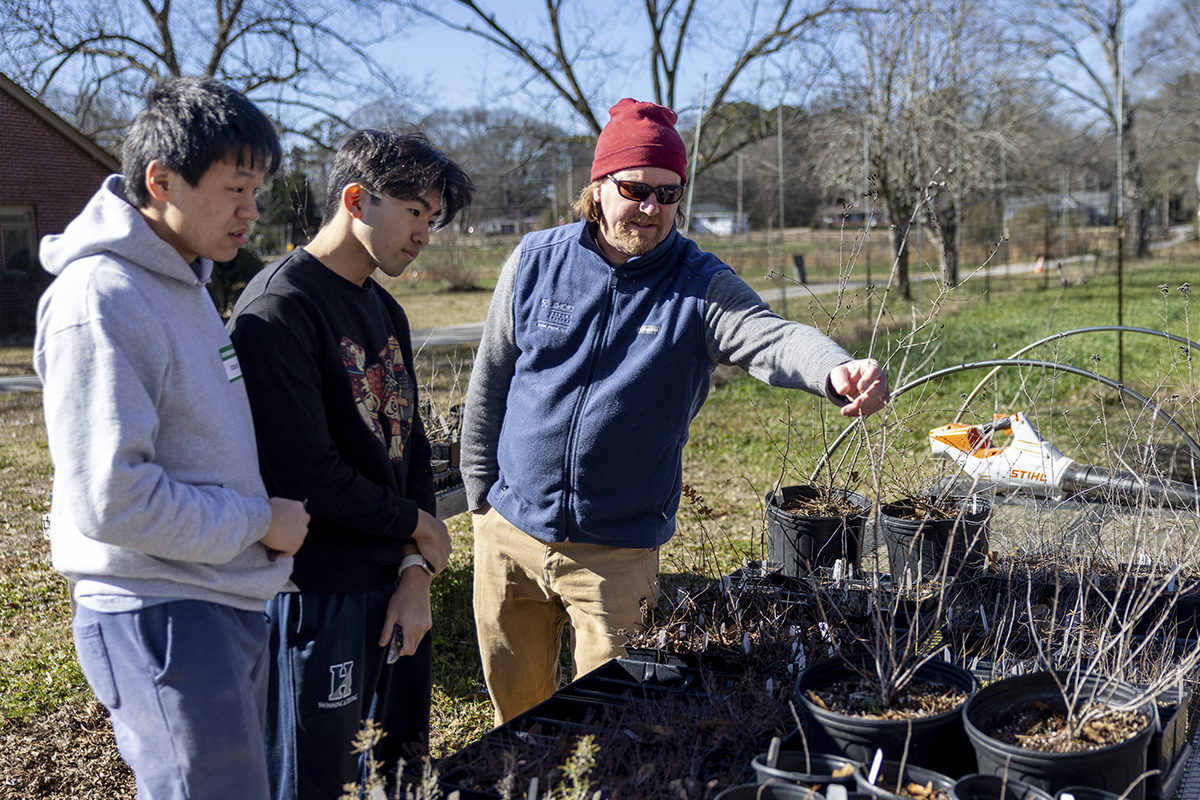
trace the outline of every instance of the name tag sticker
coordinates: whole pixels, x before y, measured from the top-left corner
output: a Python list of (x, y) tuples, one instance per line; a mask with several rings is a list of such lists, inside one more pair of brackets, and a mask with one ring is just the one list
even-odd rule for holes
[(645, 324), (640, 327), (638, 331), (638, 335), (657, 335), (660, 333), (661, 327), (655, 324)]
[(235, 351), (233, 345), (228, 345), (220, 349), (223, 366), (229, 382), (234, 382), (242, 379), (242, 373), (238, 359)]

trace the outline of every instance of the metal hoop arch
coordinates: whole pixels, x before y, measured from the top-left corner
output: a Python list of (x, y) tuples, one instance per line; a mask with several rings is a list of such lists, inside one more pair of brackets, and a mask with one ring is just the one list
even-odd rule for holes
[[(1085, 327), (1057, 333), (1027, 345), (1010, 355), (1008, 359), (1015, 359), (1035, 348), (1048, 343), (1074, 335), (1096, 332), (1123, 332), (1142, 333), (1162, 337), (1188, 346), (1194, 350), (1200, 351), (1200, 344), (1179, 336), (1162, 331), (1138, 327), (1108, 325)], [(966, 409), (987, 383), (1000, 371), (1001, 367), (996, 367), (980, 381), (964, 400), (953, 421), (959, 422)]]
[[(935, 379), (979, 368), (995, 367), (997, 372), (1003, 367), (1018, 366), (1047, 368), (1080, 376), (1094, 380), (1134, 399), (1144, 408), (1150, 408), (1156, 417), (1161, 418), (1182, 437), (1198, 460), (1200, 460), (1200, 445), (1170, 416), (1147, 398), (1111, 378), (1070, 365), (1031, 359), (993, 359), (974, 362), (968, 362), (939, 370), (916, 379), (892, 391), (891, 396), (892, 400), (909, 390)], [(826, 450), (814, 469), (810, 480), (814, 482), (831, 455), (858, 426), (864, 424), (862, 417), (848, 425)]]

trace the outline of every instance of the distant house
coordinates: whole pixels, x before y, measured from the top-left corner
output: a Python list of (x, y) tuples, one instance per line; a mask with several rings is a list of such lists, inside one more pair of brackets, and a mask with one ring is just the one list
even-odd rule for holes
[(108, 174), (120, 171), (120, 161), (94, 143), (4, 75), (0, 74), (0, 193), (0, 336), (32, 332), (37, 299), (49, 280), (37, 260), (38, 241), (43, 235), (60, 232), (80, 212)]
[(1115, 202), (1110, 192), (1098, 190), (1068, 192), (1067, 194), (1050, 194), (1010, 197), (1005, 200), (1005, 222), (1011, 222), (1016, 215), (1035, 209), (1037, 214), (1048, 214), (1050, 219), (1057, 220), (1062, 213), (1082, 215), (1082, 222), (1087, 225), (1114, 225), (1115, 213)]
[(693, 205), (688, 213), (689, 233), (716, 235), (722, 236), (745, 232), (748, 228), (748, 214), (744, 212), (740, 214), (721, 205), (713, 203), (698, 203)]
[[(864, 228), (868, 223), (868, 210), (860, 199), (857, 205), (850, 205), (844, 202), (840, 202), (822, 207), (817, 211), (817, 218), (821, 226), (829, 228)], [(871, 203), (869, 225), (873, 228), (886, 223), (887, 206), (881, 201), (875, 201)]]
[[(542, 214), (541, 208), (532, 210), (512, 211), (496, 216), (467, 223), (466, 232), (471, 235), (498, 236), (520, 236), (541, 228)], [(481, 213), (484, 209), (472, 210)]]

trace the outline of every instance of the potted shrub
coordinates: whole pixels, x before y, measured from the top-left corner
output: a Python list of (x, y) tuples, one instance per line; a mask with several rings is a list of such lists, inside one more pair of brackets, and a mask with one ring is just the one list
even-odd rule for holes
[(978, 683), (970, 671), (941, 660), (877, 663), (878, 652), (847, 656), (837, 656), (817, 662), (801, 672), (795, 684), (795, 697), (804, 714), (809, 743), (815, 748), (868, 764), (878, 748), (887, 758), (955, 776), (974, 771), (973, 753), (964, 738), (961, 715), (966, 699), (977, 690)]
[(786, 486), (770, 492), (764, 497), (768, 524), (768, 561), (781, 564), (785, 575), (802, 576), (821, 568), (833, 568), (838, 560), (844, 560), (857, 571), (861, 564), (861, 549), (864, 529), (872, 504), (864, 495), (849, 490), (805, 484)]
[(1090, 786), (1141, 800), (1143, 795), (1149, 740), (1157, 728), (1157, 707), (1153, 696), (1116, 680), (1093, 677), (1080, 678), (1069, 672), (1045, 672), (1001, 678), (975, 694), (967, 703), (962, 720), (975, 752), (979, 773), (1009, 776), (1052, 793), (1071, 785)]
[(976, 494), (967, 496), (932, 495), (906, 497), (881, 505), (879, 516), (880, 533), (886, 544), (893, 583), (900, 585), (918, 584), (931, 580), (951, 581), (960, 576), (976, 574), (985, 566), (988, 548), (987, 526), (992, 506), (990, 499)]

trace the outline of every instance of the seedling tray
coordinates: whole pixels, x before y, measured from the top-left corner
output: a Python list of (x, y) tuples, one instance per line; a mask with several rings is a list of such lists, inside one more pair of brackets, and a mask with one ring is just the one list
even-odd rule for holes
[(778, 727), (753, 731), (735, 711), (726, 711), (726, 703), (738, 699), (740, 673), (724, 671), (728, 666), (723, 659), (685, 658), (650, 650), (632, 652), (629, 658), (615, 659), (566, 686), (541, 703), (436, 764), (444, 796), (458, 790), (461, 800), (500, 798), (505, 769), (513, 772), (509, 787), (519, 795), (527, 790), (530, 778), (537, 777), (544, 793), (557, 780), (577, 741), (585, 735), (595, 735), (598, 748), (596, 773), (605, 781), (635, 781), (644, 769), (656, 774), (685, 765), (689, 777), (723, 786), (754, 780), (749, 764), (754, 754), (765, 750), (772, 736), (787, 732)]

